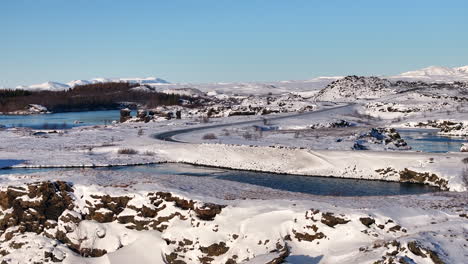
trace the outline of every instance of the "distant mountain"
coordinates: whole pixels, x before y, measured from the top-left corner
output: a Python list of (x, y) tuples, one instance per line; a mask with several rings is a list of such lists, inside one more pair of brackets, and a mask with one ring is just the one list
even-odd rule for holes
[(35, 91), (41, 90), (60, 91), (66, 90), (74, 87), (78, 85), (84, 85), (97, 83), (116, 82), (124, 82), (153, 85), (168, 84), (170, 83), (160, 78), (152, 77), (145, 78), (97, 78), (89, 80), (74, 80), (67, 83), (62, 83), (49, 81), (41, 84), (37, 84), (26, 86), (22, 85), (15, 88), (20, 89)]
[(413, 81), (436, 82), (443, 82), (464, 81), (468, 81), (468, 66), (456, 67), (452, 68), (437, 66), (431, 66), (418, 70), (401, 73), (399, 75), (387, 77), (389, 79), (393, 79)]
[[(154, 77), (142, 78), (98, 78), (87, 80), (74, 80), (67, 83), (49, 82), (27, 86), (18, 86), (17, 89), (36, 90), (64, 90), (72, 88), (78, 85), (83, 85), (96, 83), (115, 82), (124, 82), (137, 83), (143, 85), (147, 85), (159, 90), (165, 90), (185, 88), (196, 88), (206, 93), (211, 92), (231, 94), (266, 94), (270, 93), (277, 94), (292, 92), (296, 93), (300, 93), (304, 96), (311, 96), (316, 94), (319, 90), (324, 88), (331, 83), (344, 77), (339, 76), (327, 76), (304, 80), (277, 81), (269, 82), (241, 82), (223, 83), (219, 82), (215, 83), (176, 83), (172, 84), (163, 79)], [(421, 81), (429, 83), (435, 82), (439, 83), (444, 82), (464, 81), (468, 82), (468, 65), (466, 66), (450, 68), (448, 67), (432, 66), (418, 70), (406, 72), (393, 76), (382, 77), (392, 81), (400, 80), (407, 81)], [(354, 86), (359, 84), (351, 84), (352, 80), (347, 80), (346, 83)], [(369, 98), (377, 95), (370, 93)], [(363, 80), (354, 80), (358, 82)], [(368, 85), (368, 82), (362, 85)], [(308, 95), (303, 93), (309, 93)]]
[(56, 82), (52, 82), (50, 81), (40, 84), (36, 84), (28, 86), (18, 86), (15, 88), (21, 89), (35, 91), (39, 90), (43, 90), (60, 91), (69, 89), (71, 87), (66, 84)]

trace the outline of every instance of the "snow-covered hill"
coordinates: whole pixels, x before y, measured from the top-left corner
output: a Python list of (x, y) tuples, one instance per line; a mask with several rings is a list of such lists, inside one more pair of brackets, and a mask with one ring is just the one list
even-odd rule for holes
[(74, 87), (78, 85), (83, 85), (99, 83), (114, 82), (125, 82), (142, 84), (149, 85), (155, 85), (166, 84), (170, 83), (163, 79), (154, 77), (149, 77), (145, 78), (96, 78), (89, 80), (75, 80), (65, 83), (54, 82), (50, 81), (40, 84), (35, 84), (27, 86), (23, 85), (15, 87), (18, 89), (30, 90), (35, 91), (40, 90), (63, 91)]
[(406, 72), (400, 74), (395, 76), (388, 77), (389, 79), (410, 80), (418, 80), (428, 82), (443, 82), (464, 81), (468, 81), (468, 65), (466, 66), (450, 68), (449, 67), (433, 66), (428, 67), (418, 70)]
[(27, 86), (21, 85), (23, 86), (18, 86), (15, 88), (21, 89), (34, 91), (39, 90), (48, 90), (57, 91), (66, 90), (70, 88), (71, 87), (67, 84), (60, 83), (56, 82), (49, 81), (44, 83)]
[(335, 77), (320, 77), (307, 80), (293, 80), (273, 82), (225, 82), (203, 83), (170, 83), (162, 79), (153, 77), (145, 78), (97, 78), (89, 80), (75, 80), (65, 83), (49, 82), (27, 86), (23, 85), (15, 87), (18, 89), (33, 90), (50, 90), (59, 91), (69, 89), (79, 85), (83, 85), (96, 83), (113, 82), (131, 82), (153, 87), (147, 91), (171, 91), (183, 89), (197, 89), (204, 93), (228, 94), (232, 95), (235, 94), (248, 95), (281, 94), (290, 92), (305, 93), (304, 95), (313, 94), (325, 87), (330, 83), (341, 78), (341, 76)]
[(391, 88), (391, 82), (385, 79), (381, 79), (377, 77), (348, 76), (331, 83), (325, 88), (318, 92), (315, 98), (318, 101), (333, 101), (352, 102), (358, 99), (372, 99), (379, 98), (383, 96), (395, 93), (394, 89)]
[[(319, 77), (307, 80), (297, 80), (262, 82), (224, 82), (202, 83), (170, 83), (163, 79), (154, 77), (142, 78), (98, 78), (87, 80), (75, 80), (65, 83), (54, 82), (50, 81), (45, 83), (26, 86), (25, 85), (17, 86), (16, 89), (37, 90), (64, 90), (72, 88), (78, 85), (109, 82), (128, 82), (161, 88), (156, 90), (171, 90), (183, 88), (192, 88), (197, 89), (205, 93), (229, 94), (252, 95), (277, 94), (290, 93), (298, 93), (306, 97), (311, 97), (331, 83), (343, 78), (343, 76), (330, 76), (328, 77)], [(468, 65), (454, 68), (436, 66), (432, 66), (418, 70), (405, 72), (398, 75), (383, 77), (386, 79), (393, 81), (401, 80), (406, 81), (421, 81), (429, 83), (436, 82), (441, 82), (468, 81)], [(370, 98), (376, 94), (369, 94)]]

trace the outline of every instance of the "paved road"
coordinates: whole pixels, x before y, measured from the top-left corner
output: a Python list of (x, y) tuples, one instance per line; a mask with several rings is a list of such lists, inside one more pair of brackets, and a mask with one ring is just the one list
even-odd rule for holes
[[(212, 125), (198, 127), (181, 129), (163, 132), (157, 133), (151, 136), (157, 139), (166, 141), (175, 142), (185, 143), (187, 142), (180, 141), (173, 138), (176, 135), (188, 133), (195, 131), (205, 130), (210, 129), (224, 127), (243, 125), (256, 124), (263, 124), (263, 119), (255, 119), (257, 120), (239, 121), (240, 122), (227, 123)], [(320, 113), (331, 111), (352, 106), (353, 104), (348, 104), (340, 106), (313, 111), (296, 114), (267, 118), (270, 121), (280, 120), (290, 118), (298, 117), (308, 115), (314, 115)]]

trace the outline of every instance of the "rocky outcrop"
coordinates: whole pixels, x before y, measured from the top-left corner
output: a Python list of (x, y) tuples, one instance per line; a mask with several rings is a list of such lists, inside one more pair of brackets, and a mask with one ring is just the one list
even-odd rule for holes
[(370, 131), (359, 136), (355, 143), (353, 147), (354, 150), (367, 150), (372, 148), (371, 144), (385, 145), (385, 148), (391, 150), (410, 150), (411, 148), (404, 139), (402, 139), (399, 133), (393, 128), (372, 128)]
[(48, 221), (57, 221), (60, 215), (67, 209), (73, 209), (73, 202), (72, 189), (70, 185), (64, 182), (43, 182), (41, 183), (31, 184), (25, 187), (9, 187), (4, 191), (0, 191), (0, 207), (7, 212), (1, 216), (0, 223), (0, 230), (4, 231), (12, 227), (17, 227), (24, 232), (32, 232), (39, 233), (43, 231)]
[(439, 187), (442, 190), (448, 190), (448, 182), (447, 180), (440, 177), (433, 173), (425, 172), (418, 172), (405, 168), (404, 170), (399, 172), (401, 182), (419, 183), (423, 184), (427, 184)]
[[(156, 230), (165, 252), (161, 257), (167, 263), (242, 263), (259, 258), (265, 263), (278, 264), (283, 262), (290, 253), (289, 246), (301, 243), (303, 247), (311, 247), (320, 244), (330, 245), (341, 240), (336, 234), (348, 233), (352, 230), (362, 233), (366, 241), (382, 241), (392, 237), (401, 238), (406, 231), (404, 227), (390, 219), (358, 213), (350, 214), (312, 209), (302, 212), (291, 212), (291, 218), (282, 211), (278, 213), (284, 218), (284, 224), (281, 232), (254, 233), (244, 232), (242, 228), (229, 229), (239, 223), (226, 221), (226, 217), (233, 217), (232, 211), (222, 212), (231, 208), (220, 204), (200, 202), (166, 192), (144, 192), (113, 195), (100, 192), (84, 191), (83, 187), (76, 187), (64, 182), (41, 182), (16, 187), (10, 186), (0, 191), (0, 255), (0, 259), (10, 261), (9, 255), (27, 248), (34, 248), (38, 252), (29, 263), (61, 262), (71, 254), (84, 257), (100, 257), (133, 243), (129, 238), (142, 230)], [(416, 254), (422, 253), (432, 260), (444, 260), (439, 252), (429, 247), (418, 244), (413, 247)], [(384, 245), (394, 259), (400, 259), (405, 252), (401, 249), (404, 242), (396, 241)], [(367, 247), (361, 251), (371, 251), (380, 247)], [(215, 239), (206, 240), (200, 234)], [(268, 224), (263, 222), (252, 225)]]
[(120, 112), (120, 122), (122, 123), (127, 121), (132, 118), (131, 114), (131, 110), (127, 108), (123, 109), (121, 109)]
[(460, 122), (458, 121), (444, 120), (429, 120), (426, 122), (420, 122), (416, 124), (413, 123), (415, 127), (422, 127), (437, 128), (441, 130), (437, 133), (441, 135), (456, 136), (467, 136), (468, 134), (468, 122), (464, 121)]
[(468, 152), (468, 143), (463, 143), (465, 144), (462, 144), (461, 149), (460, 147), (460, 152)]

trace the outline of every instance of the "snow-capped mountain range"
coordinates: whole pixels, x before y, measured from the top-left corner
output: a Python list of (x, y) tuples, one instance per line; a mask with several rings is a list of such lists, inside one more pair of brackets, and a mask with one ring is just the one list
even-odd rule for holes
[(456, 67), (452, 68), (436, 66), (432, 66), (428, 67), (418, 70), (405, 72), (395, 76), (386, 77), (390, 79), (405, 80), (411, 81), (412, 80), (419, 81), (417, 80), (428, 82), (443, 82), (464, 81), (468, 81), (468, 66)]
[(16, 87), (17, 89), (34, 90), (46, 90), (61, 91), (69, 89), (74, 87), (78, 85), (82, 85), (98, 83), (115, 82), (125, 82), (153, 85), (166, 84), (170, 83), (163, 79), (154, 77), (148, 77), (146, 78), (96, 78), (89, 80), (74, 80), (67, 83), (62, 83), (50, 81), (44, 83), (27, 86), (22, 85)]
[[(70, 89), (78, 85), (109, 82), (130, 82), (153, 86), (164, 85), (174, 86), (173, 88), (187, 87), (188, 86), (205, 90), (211, 90), (227, 88), (232, 92), (241, 93), (257, 93), (266, 89), (275, 92), (287, 91), (294, 92), (301, 92), (323, 88), (330, 83), (339, 79), (343, 78), (343, 76), (335, 76), (331, 77), (318, 77), (313, 79), (301, 81), (261, 82), (216, 83), (202, 84), (179, 83), (171, 84), (167, 81), (163, 79), (154, 77), (142, 78), (97, 78), (89, 80), (76, 80), (65, 83), (54, 82), (52, 81), (27, 86), (23, 85), (15, 87), (18, 89), (35, 90), (51, 90), (58, 91)], [(398, 75), (390, 76), (378, 76), (391, 80), (421, 81), (426, 82), (443, 82), (468, 81), (468, 65), (466, 66), (452, 68), (436, 66), (432, 66), (418, 70), (405, 72)]]

